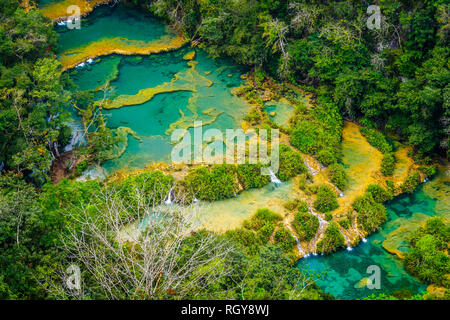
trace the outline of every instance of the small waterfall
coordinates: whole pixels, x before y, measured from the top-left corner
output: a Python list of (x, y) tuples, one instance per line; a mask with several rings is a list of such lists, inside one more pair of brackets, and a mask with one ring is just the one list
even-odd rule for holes
[(172, 193), (173, 187), (171, 187), (169, 191), (169, 193), (167, 199), (165, 200), (165, 204), (168, 205), (170, 205), (172, 202)]
[(304, 160), (304, 162), (305, 166), (309, 169), (308, 170), (312, 176), (316, 175), (318, 172), (311, 167), (308, 162)]
[(336, 191), (339, 195), (338, 198), (339, 196), (339, 198), (344, 196), (344, 193), (335, 186), (334, 187)]
[(304, 252), (301, 246), (300, 239), (296, 236), (291, 227), (289, 224), (285, 224), (285, 225), (290, 232), (292, 236), (293, 236), (297, 243), (297, 248), (300, 254), (304, 256), (302, 257), (308, 257), (309, 255)]
[(365, 243), (368, 241), (366, 240), (368, 239), (364, 238), (361, 240)]
[(275, 184), (281, 184), (282, 182), (277, 178), (275, 174), (272, 170), (272, 169), (269, 170), (271, 182)]

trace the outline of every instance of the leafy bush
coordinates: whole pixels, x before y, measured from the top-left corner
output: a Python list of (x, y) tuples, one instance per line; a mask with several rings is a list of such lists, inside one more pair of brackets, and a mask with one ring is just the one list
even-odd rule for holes
[(377, 184), (373, 184), (369, 185), (366, 191), (366, 193), (370, 194), (375, 202), (380, 203), (382, 203), (389, 200), (392, 200), (393, 196), (394, 195), (390, 193), (385, 189), (381, 186)]
[(387, 153), (385, 154), (384, 154), (381, 165), (381, 173), (386, 176), (390, 176), (393, 174), (395, 167), (396, 160), (394, 154), (392, 153)]
[(318, 211), (323, 212), (329, 212), (339, 207), (336, 196), (334, 192), (329, 185), (321, 185), (318, 190), (316, 199), (314, 202), (314, 206)]
[(319, 221), (317, 217), (307, 212), (303, 212), (299, 211), (295, 215), (292, 225), (294, 229), (298, 235), (301, 240), (310, 241), (315, 235), (319, 227)]
[(278, 221), (282, 220), (282, 218), (279, 214), (272, 211), (266, 208), (262, 208), (257, 210), (255, 214), (250, 218), (246, 220), (243, 222), (243, 226), (249, 229), (258, 230), (262, 228), (266, 223), (271, 223), (273, 224)]
[(345, 240), (338, 226), (335, 222), (331, 222), (327, 228), (325, 232), (324, 237), (317, 245), (317, 249), (319, 253), (330, 253), (335, 251), (340, 248), (345, 247)]
[(430, 218), (426, 223), (425, 227), (421, 227), (413, 233), (410, 240), (411, 250), (405, 254), (404, 263), (406, 270), (416, 276), (423, 281), (450, 289), (450, 279), (447, 277), (450, 272), (450, 260), (447, 251), (450, 240), (450, 225), (441, 218)]
[(201, 200), (207, 200), (214, 201), (233, 197), (236, 193), (237, 187), (235, 180), (235, 175), (236, 167), (233, 165), (227, 165), (215, 165), (210, 168), (206, 167), (200, 167), (190, 172), (183, 181), (183, 183), (188, 193), (192, 193), (197, 198)]
[(291, 251), (296, 244), (296, 241), (289, 231), (284, 228), (278, 228), (275, 232), (274, 236), (274, 240), (275, 244), (280, 246), (284, 252), (288, 252)]
[(286, 145), (282, 144), (279, 147), (279, 164), (280, 166), (277, 175), (280, 180), (284, 181), (301, 173), (306, 173), (307, 169), (300, 154)]
[(419, 169), (421, 171), (426, 175), (426, 177), (430, 178), (434, 176), (435, 175), (437, 171), (435, 166), (420, 166)]
[(261, 172), (262, 164), (244, 164), (237, 166), (237, 173), (238, 179), (240, 183), (244, 189), (255, 188), (260, 188), (264, 186), (270, 182), (270, 177), (266, 175), (262, 175)]
[(328, 175), (331, 181), (334, 185), (341, 190), (343, 190), (347, 187), (348, 183), (348, 177), (346, 172), (343, 166), (337, 163), (333, 163), (335, 164), (330, 165), (328, 169)]
[(360, 130), (361, 132), (366, 138), (369, 143), (383, 153), (383, 154), (392, 152), (392, 148), (391, 144), (387, 141), (384, 135), (380, 132), (372, 128), (364, 127), (363, 126)]
[(401, 186), (401, 190), (406, 193), (412, 193), (420, 183), (420, 176), (418, 172), (414, 172), (413, 174), (409, 175), (405, 181)]
[(246, 247), (250, 254), (254, 254), (257, 252), (258, 248), (261, 244), (260, 239), (258, 239), (257, 235), (251, 230), (244, 228), (237, 228), (239, 229), (230, 230), (225, 233), (225, 238), (226, 236), (229, 240), (230, 239), (236, 243), (240, 244), (245, 247)]
[(339, 224), (345, 229), (350, 229), (348, 228), (352, 227), (352, 216), (350, 213), (346, 215), (346, 217), (338, 221)]

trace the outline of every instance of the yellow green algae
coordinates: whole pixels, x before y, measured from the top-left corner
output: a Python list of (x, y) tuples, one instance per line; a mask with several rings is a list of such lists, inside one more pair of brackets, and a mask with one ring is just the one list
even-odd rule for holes
[(94, 59), (101, 56), (113, 54), (128, 55), (133, 55), (137, 54), (142, 55), (147, 55), (164, 52), (177, 49), (181, 47), (186, 43), (186, 39), (181, 36), (166, 35), (157, 40), (149, 41), (130, 40), (123, 37), (118, 37), (100, 40), (90, 43), (83, 47), (71, 49), (63, 52), (58, 56), (64, 70), (70, 69), (75, 67), (79, 64), (89, 59)]
[(189, 52), (185, 55), (184, 55), (183, 59), (186, 60), (193, 60), (195, 58), (196, 52), (194, 51), (190, 51), (192, 52)]
[(112, 150), (108, 152), (107, 157), (106, 155), (107, 160), (118, 158), (124, 153), (127, 147), (128, 143), (128, 136), (130, 135), (136, 139), (140, 141), (141, 141), (141, 139), (136, 132), (135, 132), (131, 129), (127, 127), (118, 127), (118, 128), (114, 130), (116, 137), (119, 141), (119, 142)]
[[(66, 20), (72, 13), (67, 12), (68, 7), (74, 5), (80, 7), (80, 15), (84, 16), (92, 12), (95, 7), (99, 5), (111, 2), (111, 0), (62, 0), (58, 1), (52, 1), (43, 3), (39, 5), (40, 11), (43, 15), (55, 21)], [(39, 2), (44, 2), (43, 0)]]
[(57, 52), (57, 56), (65, 70), (73, 68), (87, 61), (91, 61), (98, 57), (112, 54), (129, 55), (149, 55), (174, 50), (183, 46), (188, 41), (180, 32), (166, 25), (160, 20), (146, 12), (119, 4), (114, 6), (103, 6), (98, 8), (86, 17), (80, 20), (80, 28), (69, 28), (64, 24), (59, 24), (55, 27), (60, 35)]

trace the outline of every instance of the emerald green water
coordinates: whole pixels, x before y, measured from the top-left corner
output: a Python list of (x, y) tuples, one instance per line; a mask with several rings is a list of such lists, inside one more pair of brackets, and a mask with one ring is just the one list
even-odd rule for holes
[[(298, 263), (299, 268), (306, 269), (316, 273), (321, 273), (325, 272), (325, 276), (315, 282), (324, 290), (332, 294), (339, 299), (359, 299), (372, 294), (389, 293), (399, 290), (405, 289), (410, 291), (414, 294), (426, 290), (427, 285), (413, 277), (405, 271), (399, 258), (385, 250), (382, 246), (383, 241), (390, 237), (390, 233), (400, 228), (402, 237), (414, 230), (429, 216), (443, 216), (448, 217), (450, 209), (448, 205), (450, 193), (448, 170), (440, 173), (437, 178), (420, 186), (413, 194), (399, 196), (386, 205), (388, 212), (388, 221), (380, 231), (368, 237), (366, 242), (362, 242), (351, 251), (344, 250), (327, 256), (312, 256), (302, 259)], [(358, 289), (357, 285), (361, 279), (371, 276), (373, 273), (365, 273), (370, 265), (378, 265), (381, 270), (381, 288), (369, 290), (366, 286)], [(407, 242), (405, 238), (399, 245), (399, 250), (404, 252), (408, 250)]]
[[(82, 90), (95, 90), (109, 82), (112, 88), (110, 99), (122, 95), (136, 95), (141, 89), (157, 87), (171, 81), (177, 75), (181, 84), (189, 85), (193, 90), (161, 93), (144, 103), (115, 109), (103, 110), (108, 119), (107, 124), (109, 128), (129, 127), (142, 139), (140, 141), (130, 136), (125, 153), (120, 157), (106, 162), (104, 168), (110, 173), (123, 168), (143, 168), (151, 162), (170, 162), (170, 153), (172, 149), (170, 142), (170, 125), (179, 122), (171, 128), (187, 128), (192, 134), (194, 121), (204, 122), (203, 130), (214, 128), (224, 131), (229, 128), (239, 128), (245, 114), (250, 106), (243, 100), (233, 95), (230, 89), (244, 84), (240, 76), (246, 70), (226, 60), (209, 58), (201, 49), (195, 49), (196, 55), (192, 66), (183, 58), (186, 53), (193, 51), (193, 48), (183, 48), (175, 51), (145, 56), (128, 56), (112, 55), (99, 58), (81, 68), (76, 68), (70, 72), (75, 84)], [(165, 28), (161, 22), (135, 10), (123, 7), (119, 9), (105, 6), (95, 10), (89, 17), (90, 24), (78, 30), (57, 29), (63, 30), (60, 42), (61, 50), (80, 46), (109, 35), (119, 28), (121, 36), (127, 37), (131, 36), (135, 39), (150, 40), (161, 35)], [(96, 99), (103, 97), (103, 92), (96, 91)], [(146, 28), (140, 26), (145, 20)], [(133, 25), (122, 29), (122, 25)]]
[[(69, 71), (77, 86), (83, 90), (94, 90), (109, 83), (113, 98), (122, 95), (135, 95), (142, 89), (153, 88), (173, 80), (176, 75), (182, 77), (182, 82), (191, 85), (193, 89), (189, 90), (160, 93), (144, 103), (104, 111), (109, 128), (128, 127), (135, 131), (141, 140), (129, 136), (126, 149), (122, 156), (106, 162), (103, 167), (110, 173), (120, 169), (142, 168), (151, 162), (170, 161), (169, 156), (172, 149), (170, 142), (170, 126), (190, 128), (194, 121), (213, 122), (202, 129), (215, 128), (222, 130), (240, 127), (243, 117), (249, 108), (246, 102), (231, 93), (231, 89), (244, 83), (239, 76), (247, 70), (226, 60), (209, 58), (202, 50), (196, 49), (194, 66), (182, 58), (193, 48), (183, 48), (176, 51), (145, 56), (125, 56), (115, 55), (103, 56), (82, 67)], [(449, 198), (448, 184), (432, 181), (419, 188), (414, 194), (397, 198), (388, 204), (389, 222), (384, 225), (381, 231), (369, 237), (366, 243), (362, 243), (351, 251), (341, 251), (328, 256), (310, 256), (299, 261), (299, 267), (318, 272), (328, 271), (325, 277), (316, 281), (318, 285), (340, 299), (356, 299), (375, 293), (407, 289), (413, 292), (424, 290), (426, 286), (405, 272), (400, 260), (383, 248), (382, 243), (391, 232), (419, 217), (448, 214), (448, 203), (443, 200)], [(166, 28), (162, 22), (139, 11), (123, 7), (119, 9), (104, 6), (98, 8), (82, 21), (82, 30), (68, 30), (63, 27), (56, 27), (60, 34), (59, 52), (80, 47), (98, 40), (119, 36), (129, 39), (150, 41), (166, 34)], [(244, 192), (234, 199), (209, 204), (209, 215), (205, 222), (225, 227), (238, 225), (260, 207), (269, 207), (280, 211), (284, 200), (290, 200), (294, 194), (292, 183), (288, 182), (276, 188), (271, 184), (259, 190), (252, 190)], [(380, 291), (354, 287), (362, 279), (369, 276), (365, 270), (371, 265), (380, 265), (382, 274)], [(280, 101), (266, 103), (266, 112), (276, 111), (272, 118), (277, 124), (285, 126), (292, 111), (291, 106)], [(95, 99), (100, 99), (104, 93), (96, 90)], [(403, 252), (408, 249), (405, 243), (398, 248)]]

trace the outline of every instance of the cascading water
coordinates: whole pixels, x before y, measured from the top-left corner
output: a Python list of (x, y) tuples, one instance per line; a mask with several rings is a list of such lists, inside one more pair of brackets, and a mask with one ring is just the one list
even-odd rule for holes
[(173, 187), (171, 187), (169, 191), (169, 193), (166, 200), (165, 199), (165, 204), (168, 205), (170, 205), (172, 202), (172, 193)]
[(305, 254), (301, 246), (300, 240), (295, 234), (292, 229), (292, 228), (289, 224), (285, 224), (285, 225), (290, 232), (292, 236), (293, 236), (297, 243), (297, 248), (300, 254), (304, 257), (308, 257), (309, 255), (310, 254)]
[(309, 169), (308, 170), (312, 176), (316, 175), (318, 172), (310, 166), (308, 162), (305, 159), (304, 162), (305, 166)]
[(82, 125), (78, 122), (73, 122), (68, 124), (68, 125), (72, 130), (71, 140), (70, 140), (69, 144), (65, 146), (64, 150), (65, 152), (70, 151), (75, 147), (73, 146), (79, 145), (85, 143), (85, 139), (82, 133), (83, 131)]
[(282, 182), (277, 178), (275, 174), (272, 170), (272, 169), (269, 170), (271, 182), (275, 184), (281, 184)]
[(335, 186), (334, 187), (336, 191), (339, 195), (338, 197), (343, 197), (344, 195), (344, 193)]

